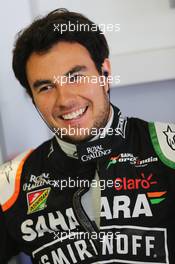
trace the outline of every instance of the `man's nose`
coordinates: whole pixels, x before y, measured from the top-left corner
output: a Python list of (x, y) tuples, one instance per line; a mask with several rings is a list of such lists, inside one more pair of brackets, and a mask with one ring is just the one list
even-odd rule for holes
[(73, 88), (72, 90), (69, 84), (60, 85), (62, 84), (58, 85), (57, 84), (56, 91), (56, 104), (59, 106), (64, 106), (69, 105), (76, 96), (75, 97), (75, 93), (73, 93)]

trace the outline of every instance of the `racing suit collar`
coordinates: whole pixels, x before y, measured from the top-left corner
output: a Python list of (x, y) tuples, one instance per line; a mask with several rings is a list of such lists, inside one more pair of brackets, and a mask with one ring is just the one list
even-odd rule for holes
[[(101, 160), (102, 161), (105, 159), (109, 158), (110, 155), (112, 155), (113, 149), (117, 147), (125, 141), (126, 131), (129, 129), (126, 129), (127, 123), (127, 119), (121, 116), (121, 114), (120, 110), (116, 107), (112, 105), (113, 110), (113, 114), (112, 118), (110, 122), (112, 121), (112, 125), (110, 126), (110, 130), (107, 131), (106, 135), (103, 133), (99, 135), (98, 139), (93, 138), (95, 139), (94, 140), (75, 145), (68, 143), (70, 144), (64, 144), (64, 147), (59, 144), (55, 136), (55, 141), (58, 149), (59, 147), (63, 155), (70, 159), (70, 158), (78, 161), (79, 165), (83, 163), (96, 162), (97, 160)], [(72, 155), (67, 156), (66, 152), (66, 148), (68, 148), (72, 150)], [(78, 159), (75, 159), (75, 157), (78, 157)]]
[(111, 127), (117, 133), (110, 135), (109, 134), (102, 138), (99, 138), (93, 141), (89, 141), (81, 144), (76, 144), (76, 150), (73, 154), (78, 157), (76, 159), (69, 156), (63, 150), (57, 140), (55, 136), (53, 138), (51, 142), (49, 159), (52, 164), (50, 165), (62, 172), (63, 178), (65, 174), (66, 175), (71, 175), (71, 177), (77, 177), (77, 175), (86, 177), (88, 175), (92, 173), (94, 177), (94, 175), (97, 164), (97, 162), (104, 162), (112, 156), (116, 148), (120, 147), (121, 144), (125, 142), (125, 130), (128, 134), (128, 127), (126, 130), (127, 120), (121, 116), (121, 112), (117, 107), (113, 106), (114, 114), (113, 121)]
[[(121, 117), (121, 113), (119, 109), (115, 106), (111, 104), (111, 105), (113, 109), (112, 121), (110, 126), (106, 128), (105, 134), (102, 132), (97, 139), (80, 144), (77, 145), (77, 154), (80, 161), (80, 162), (87, 163), (100, 161), (102, 162), (106, 160), (112, 153), (114, 148), (115, 148), (121, 144), (125, 138), (126, 137), (122, 135), (122, 129), (125, 133), (126, 124), (127, 122), (125, 118)], [(120, 130), (121, 127), (121, 132)]]

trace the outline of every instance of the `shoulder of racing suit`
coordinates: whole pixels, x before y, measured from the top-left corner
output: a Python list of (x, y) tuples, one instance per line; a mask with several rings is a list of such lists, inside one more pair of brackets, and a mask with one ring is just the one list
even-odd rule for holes
[(155, 151), (159, 157), (162, 162), (166, 165), (174, 169), (175, 169), (175, 124), (166, 123), (156, 122), (150, 122), (149, 125), (149, 130), (151, 138), (152, 143)]
[(23, 153), (19, 155), (14, 159), (5, 163), (4, 164), (0, 166), (0, 204), (2, 208), (3, 212), (7, 210), (14, 204), (18, 197), (20, 190), (20, 181), (23, 167), (24, 163), (30, 154), (31, 154), (32, 150)]

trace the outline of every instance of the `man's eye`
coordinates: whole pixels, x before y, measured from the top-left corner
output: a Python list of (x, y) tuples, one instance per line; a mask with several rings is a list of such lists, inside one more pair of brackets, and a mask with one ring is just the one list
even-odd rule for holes
[(80, 81), (83, 75), (81, 74), (77, 74), (69, 76), (69, 81), (72, 82), (74, 81), (75, 82), (79, 80)]
[(38, 89), (40, 90), (37, 91), (41, 92), (45, 92), (51, 90), (53, 87), (50, 85), (46, 85), (48, 86), (44, 86)]

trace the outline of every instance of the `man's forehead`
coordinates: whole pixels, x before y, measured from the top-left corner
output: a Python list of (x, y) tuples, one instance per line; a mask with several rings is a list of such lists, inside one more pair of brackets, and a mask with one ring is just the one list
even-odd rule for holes
[(33, 52), (28, 59), (27, 64), (30, 64), (31, 60), (36, 63), (45, 63), (48, 61), (52, 61), (52, 63), (63, 63), (62, 66), (70, 66), (65, 63), (71, 63), (72, 59), (72, 63), (71, 67), (75, 66), (77, 64), (87, 64), (92, 60), (88, 50), (85, 47), (78, 43), (60, 42), (56, 44), (53, 47), (48, 50), (40, 52)]

